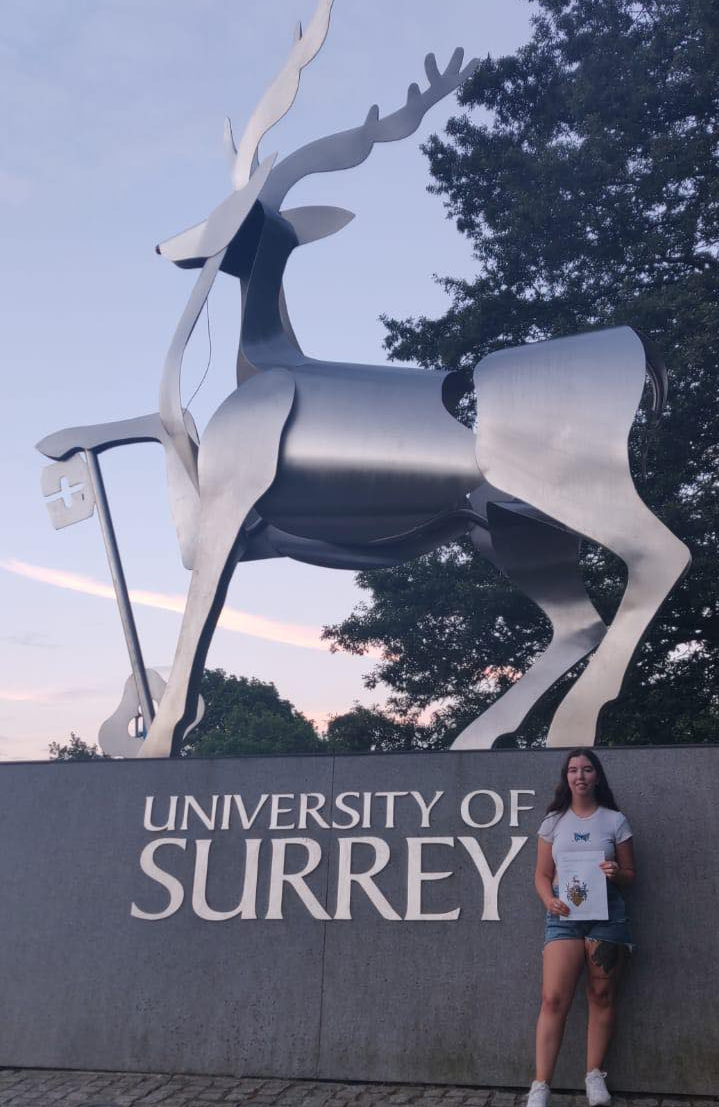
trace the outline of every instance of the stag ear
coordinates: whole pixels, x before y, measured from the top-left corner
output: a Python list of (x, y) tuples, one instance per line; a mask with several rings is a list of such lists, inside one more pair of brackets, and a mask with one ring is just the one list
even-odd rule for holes
[(298, 240), (299, 245), (318, 240), (333, 234), (341, 230), (355, 217), (354, 213), (342, 208), (327, 206), (305, 206), (296, 208), (280, 211), (281, 216), (292, 225)]

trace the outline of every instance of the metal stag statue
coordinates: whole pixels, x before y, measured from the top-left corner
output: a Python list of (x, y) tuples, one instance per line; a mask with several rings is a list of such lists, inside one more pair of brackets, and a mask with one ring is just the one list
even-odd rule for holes
[[(455, 741), (454, 748), (490, 748), (498, 736), (515, 731), (537, 700), (569, 669), (593, 651), (590, 661), (559, 706), (548, 733), (549, 746), (592, 745), (600, 709), (618, 695), (627, 666), (651, 619), (690, 561), (687, 549), (640, 501), (629, 470), (627, 440), (648, 372), (658, 413), (666, 397), (666, 374), (658, 354), (628, 326), (503, 350), (483, 359), (475, 370), (476, 434), (451, 414), (464, 388), (457, 373), (320, 361), (303, 354), (289, 320), (282, 285), (286, 263), (294, 248), (338, 231), (353, 217), (348, 211), (324, 207), (282, 208), (291, 187), (310, 174), (346, 169), (362, 163), (376, 143), (403, 139), (414, 132), (426, 112), (473, 73), (476, 60), (463, 67), (460, 49), (441, 72), (432, 54), (426, 60), (427, 89), (411, 83), (404, 106), (383, 118), (375, 105), (359, 127), (316, 140), (276, 162), (276, 154), (259, 161), (258, 143), (294, 102), (302, 69), (318, 53), (327, 33), (333, 0), (320, 0), (308, 29), (297, 28), (288, 61), (261, 100), (237, 146), (228, 120), (225, 137), (234, 191), (205, 220), (156, 249), (178, 266), (201, 270), (170, 346), (162, 376), (158, 412), (135, 420), (63, 430), (41, 441), (39, 450), (58, 463), (44, 471), (43, 492), (51, 496), (69, 481), (70, 503), (57, 499), (49, 504), (56, 527), (90, 516), (97, 501), (134, 670), (119, 709), (100, 734), (101, 745), (117, 754), (163, 757), (174, 754), (198, 713), (198, 690), (207, 651), (237, 562), (284, 555), (317, 565), (356, 570), (397, 565), (464, 534), (544, 611), (554, 630), (549, 647), (524, 675)], [(172, 508), (183, 564), (193, 571), (177, 648), (167, 686), (143, 665), (99, 469), (98, 455), (108, 448), (149, 439), (163, 444)], [(182, 406), (179, 377), (186, 345), (219, 271), (240, 280), (243, 302), (235, 389), (212, 416), (200, 442), (192, 417)], [(581, 536), (601, 544), (623, 559), (629, 572), (624, 596), (610, 627), (605, 625), (585, 593), (577, 562)], [(148, 736), (128, 737), (127, 726), (139, 707)]]

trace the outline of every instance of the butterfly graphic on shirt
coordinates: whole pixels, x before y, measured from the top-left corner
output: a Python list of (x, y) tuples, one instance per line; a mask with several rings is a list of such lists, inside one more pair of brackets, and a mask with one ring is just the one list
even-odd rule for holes
[(590, 838), (590, 832), (583, 834), (578, 833), (574, 831), (574, 838), (575, 842), (580, 841), (584, 842), (588, 842)]

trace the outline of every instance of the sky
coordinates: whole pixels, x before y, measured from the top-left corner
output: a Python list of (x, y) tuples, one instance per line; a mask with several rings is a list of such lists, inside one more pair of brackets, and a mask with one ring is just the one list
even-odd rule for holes
[[(130, 668), (97, 518), (54, 532), (39, 488), (44, 461), (33, 444), (63, 427), (122, 419), (155, 411), (163, 357), (195, 277), (155, 255), (154, 245), (204, 218), (231, 190), (221, 141), (224, 116), (230, 114), (238, 137), (257, 100), (284, 62), (296, 20), (310, 21), (312, 0), (5, 0), (0, 31), (0, 97), (3, 103), (0, 192), (6, 262), (2, 268), (0, 350), (5, 415), (2, 448), (6, 508), (0, 546), (0, 760), (45, 759), (49, 741), (66, 742), (72, 730), (91, 743), (119, 702)], [(292, 321), (305, 352), (317, 358), (384, 364), (380, 316), (440, 315), (448, 302), (432, 275), (470, 276), (475, 270), (470, 246), (446, 217), (441, 198), (427, 193), (428, 171), (419, 145), (458, 109), (452, 96), (430, 110), (415, 136), (376, 148), (362, 167), (309, 178), (294, 189), (288, 204), (331, 204), (353, 210), (357, 218), (338, 235), (295, 251), (284, 282)], [(402, 105), (409, 82), (424, 84), (423, 56), (434, 50), (441, 68), (460, 44), (468, 57), (511, 53), (529, 37), (531, 5), (523, 0), (336, 0), (326, 46), (304, 73), (298, 98), (288, 116), (262, 140), (261, 154), (285, 154), (316, 137), (359, 124), (375, 101), (384, 115)], [(238, 566), (207, 665), (276, 683), (279, 692), (320, 725), (356, 702), (382, 702), (387, 690), (363, 687), (373, 659), (331, 654), (321, 639), (322, 626), (342, 620), (363, 597), (351, 574), (278, 559)], [(166, 675), (172, 659), (187, 587), (169, 511), (161, 447), (135, 444), (103, 454), (101, 462), (146, 664)], [(233, 387), (239, 301), (235, 280), (221, 276), (210, 297), (211, 368), (192, 408), (200, 430)], [(184, 396), (191, 396), (209, 359), (205, 324), (194, 334), (183, 367)]]

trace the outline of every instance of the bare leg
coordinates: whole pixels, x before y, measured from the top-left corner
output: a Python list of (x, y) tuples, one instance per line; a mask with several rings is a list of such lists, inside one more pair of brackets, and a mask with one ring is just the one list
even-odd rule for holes
[(567, 1016), (585, 959), (583, 939), (564, 939), (551, 942), (545, 946), (543, 956), (542, 1002), (536, 1029), (536, 1080), (550, 1083), (552, 1078), (564, 1031)]
[(587, 1050), (587, 1072), (602, 1068), (614, 1027), (616, 990), (626, 959), (626, 949), (618, 944), (586, 939), (588, 1019)]

